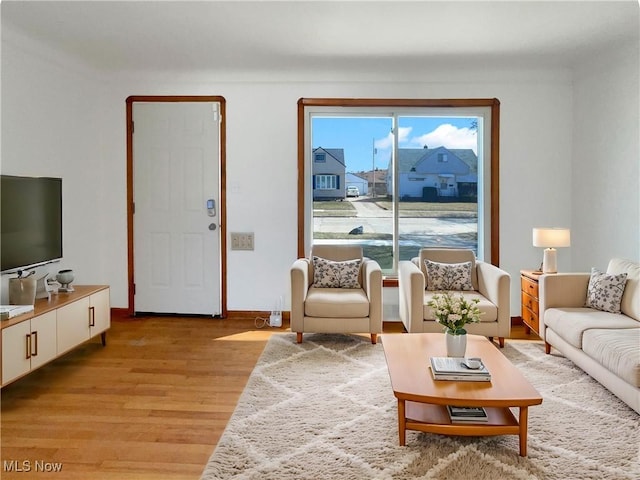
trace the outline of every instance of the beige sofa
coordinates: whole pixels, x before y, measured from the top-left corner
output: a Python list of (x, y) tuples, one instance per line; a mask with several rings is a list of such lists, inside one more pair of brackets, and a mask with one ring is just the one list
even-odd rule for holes
[(504, 338), (509, 338), (511, 325), (510, 314), (510, 277), (508, 273), (491, 264), (476, 260), (474, 251), (463, 249), (449, 249), (423, 248), (418, 256), (410, 261), (400, 261), (398, 269), (399, 293), (399, 313), (405, 328), (409, 333), (428, 332), (443, 332), (443, 326), (436, 322), (431, 308), (426, 303), (439, 291), (427, 291), (427, 274), (425, 260), (442, 263), (453, 263), (472, 262), (471, 279), (473, 290), (459, 292), (468, 298), (477, 298), (481, 301), (478, 305), (482, 313), (479, 323), (469, 324), (465, 328), (469, 333), (491, 337), (498, 337), (500, 346), (504, 347)]
[(565, 273), (542, 275), (539, 280), (540, 336), (545, 342), (547, 354), (554, 347), (640, 414), (640, 264), (622, 259), (611, 259), (606, 272), (610, 274), (628, 273), (620, 307), (621, 313), (611, 313), (584, 306), (591, 273)]
[[(291, 331), (297, 333), (297, 343), (302, 342), (304, 332), (327, 333), (370, 333), (372, 343), (376, 343), (378, 334), (382, 332), (382, 273), (378, 262), (362, 256), (362, 247), (346, 245), (318, 245), (313, 247), (310, 258), (297, 259), (293, 264), (290, 271), (291, 279), (291, 317), (290, 321)], [(361, 263), (359, 268), (358, 279), (361, 288), (320, 288), (314, 284), (314, 268), (312, 260), (313, 256), (337, 262), (360, 259)]]

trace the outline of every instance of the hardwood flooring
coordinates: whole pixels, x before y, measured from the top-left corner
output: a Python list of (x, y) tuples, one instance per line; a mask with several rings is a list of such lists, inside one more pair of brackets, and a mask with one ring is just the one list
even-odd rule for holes
[[(228, 320), (170, 317), (150, 317), (130, 319), (113, 319), (105, 348), (97, 338), (1, 390), (1, 478), (6, 479), (50, 478), (79, 479), (197, 480), (232, 414), (248, 378), (270, 335), (287, 329), (255, 328), (254, 318)], [(385, 324), (385, 332), (402, 331), (400, 324)], [(527, 338), (522, 327), (515, 326), (512, 337)], [(37, 469), (49, 469), (50, 473), (38, 472)]]

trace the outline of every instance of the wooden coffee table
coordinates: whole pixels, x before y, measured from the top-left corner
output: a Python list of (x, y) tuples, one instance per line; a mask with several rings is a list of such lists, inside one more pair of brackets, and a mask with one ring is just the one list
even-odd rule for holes
[[(519, 436), (520, 455), (524, 457), (527, 453), (527, 419), (529, 406), (541, 404), (543, 399), (533, 386), (526, 380), (518, 369), (484, 336), (468, 335), (466, 355), (470, 357), (480, 357), (492, 376), (491, 382), (434, 381), (429, 370), (429, 357), (434, 356), (447, 356), (444, 335), (438, 333), (404, 334), (386, 334), (381, 337), (394, 395), (398, 400), (399, 445), (404, 446), (406, 442), (406, 429), (446, 435), (479, 436), (514, 434)], [(445, 405), (485, 407), (489, 422), (452, 424)], [(509, 407), (519, 407), (519, 419), (513, 415)]]

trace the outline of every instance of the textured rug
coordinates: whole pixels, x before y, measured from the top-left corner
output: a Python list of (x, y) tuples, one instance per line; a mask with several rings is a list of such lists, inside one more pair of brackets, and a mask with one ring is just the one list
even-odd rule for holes
[(250, 378), (237, 407), (203, 473), (202, 479), (354, 479), (429, 479), (433, 480), (560, 479), (640, 479), (639, 445), (640, 441), (639, 416), (571, 362), (560, 355), (545, 355), (542, 342), (508, 341), (502, 351), (524, 374), (543, 396), (543, 404), (529, 408), (528, 457), (518, 456), (518, 437), (514, 435), (491, 437), (452, 437), (407, 431), (407, 447), (398, 447), (397, 424), (397, 403), (390, 386), (382, 345), (372, 345), (367, 337), (341, 335), (307, 334), (303, 344), (295, 344), (295, 334), (274, 334), (269, 341)]

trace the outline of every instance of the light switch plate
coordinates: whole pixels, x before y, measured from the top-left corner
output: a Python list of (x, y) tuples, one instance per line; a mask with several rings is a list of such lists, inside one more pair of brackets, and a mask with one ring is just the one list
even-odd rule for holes
[(230, 234), (231, 240), (231, 250), (254, 250), (254, 232), (233, 232)]

